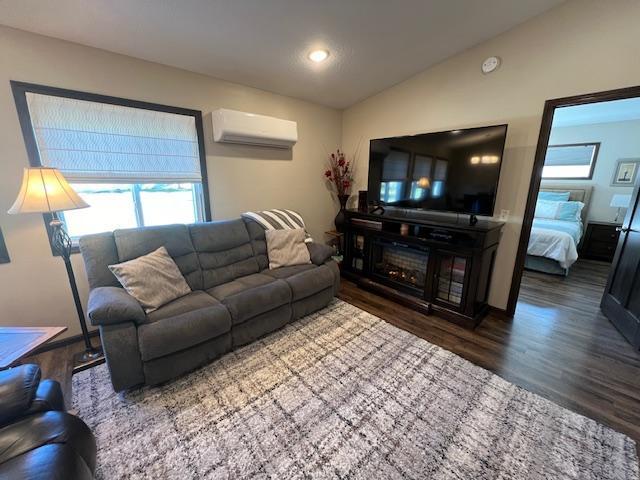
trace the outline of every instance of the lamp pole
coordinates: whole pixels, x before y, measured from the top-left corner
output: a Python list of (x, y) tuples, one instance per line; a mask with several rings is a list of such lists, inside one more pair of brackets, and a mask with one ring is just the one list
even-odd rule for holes
[(65, 229), (64, 224), (59, 218), (56, 212), (52, 212), (52, 219), (49, 224), (52, 230), (51, 240), (51, 244), (55, 252), (63, 258), (68, 277), (69, 283), (82, 332), (83, 339), (85, 344), (85, 351), (75, 356), (76, 362), (82, 364), (93, 361), (101, 357), (103, 354), (100, 348), (95, 348), (91, 343), (88, 330), (86, 324), (85, 315), (83, 310), (71, 261), (72, 241)]
[(72, 242), (57, 212), (90, 207), (73, 189), (58, 169), (50, 167), (41, 166), (24, 168), (22, 184), (14, 203), (8, 211), (9, 214), (42, 213), (52, 215), (49, 223), (50, 233), (50, 241), (53, 252), (61, 256), (64, 262), (85, 345), (85, 351), (74, 356), (74, 373), (99, 363), (103, 360), (102, 348), (94, 348), (91, 343), (84, 313), (78, 292), (77, 285), (71, 262)]

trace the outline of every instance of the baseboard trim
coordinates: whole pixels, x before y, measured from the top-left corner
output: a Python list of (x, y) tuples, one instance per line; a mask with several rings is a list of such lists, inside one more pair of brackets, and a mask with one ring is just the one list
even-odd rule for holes
[(496, 308), (498, 307), (489, 306), (489, 314), (501, 319), (506, 320), (512, 320), (514, 316), (514, 315), (508, 313), (506, 309)]
[[(34, 355), (46, 352), (57, 348), (64, 347), (82, 340), (83, 338), (81, 334), (73, 336), (63, 339), (47, 343), (39, 347), (33, 351), (30, 355)], [(100, 335), (98, 329), (89, 332), (89, 337), (92, 338)]]

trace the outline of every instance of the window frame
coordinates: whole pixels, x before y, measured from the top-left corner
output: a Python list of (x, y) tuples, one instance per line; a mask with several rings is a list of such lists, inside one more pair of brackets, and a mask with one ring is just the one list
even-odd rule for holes
[(598, 158), (601, 142), (584, 142), (582, 143), (560, 144), (548, 145), (545, 151), (545, 159), (549, 148), (562, 147), (585, 147), (589, 146), (593, 147), (592, 160), (590, 166), (588, 177), (544, 177), (541, 171), (541, 180), (552, 181), (558, 180), (565, 181), (588, 181), (593, 179), (593, 175), (595, 170), (595, 166)]
[[(26, 94), (31, 93), (95, 102), (147, 110), (190, 116), (194, 117), (198, 144), (201, 177), (203, 212), (204, 221), (211, 221), (211, 209), (208, 182), (202, 113), (200, 110), (189, 109), (99, 94), (10, 80), (10, 83), (29, 162), (29, 166), (38, 168), (42, 165), (27, 103)], [(50, 245), (52, 237), (52, 230), (49, 224), (54, 216), (49, 213), (44, 213), (43, 217)], [(75, 244), (72, 249), (72, 253), (79, 253), (79, 248)], [(59, 254), (51, 247), (52, 254), (57, 257)]]

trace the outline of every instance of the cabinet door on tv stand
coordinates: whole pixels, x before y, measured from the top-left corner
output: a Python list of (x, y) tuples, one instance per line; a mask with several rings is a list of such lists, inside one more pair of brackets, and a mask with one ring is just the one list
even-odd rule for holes
[(357, 273), (365, 273), (368, 267), (369, 243), (369, 238), (364, 232), (350, 228), (346, 233), (346, 241), (347, 263), (346, 267), (351, 271)]
[(433, 290), (432, 299), (433, 303), (440, 305), (455, 311), (464, 312), (467, 298), (467, 290), (469, 277), (471, 269), (472, 257), (452, 252), (442, 251), (435, 252), (435, 262), (433, 278)]

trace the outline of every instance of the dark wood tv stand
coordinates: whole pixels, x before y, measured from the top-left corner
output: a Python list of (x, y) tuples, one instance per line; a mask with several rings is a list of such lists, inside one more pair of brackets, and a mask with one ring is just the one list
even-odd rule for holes
[(503, 223), (479, 219), (474, 225), (469, 225), (469, 216), (451, 217), (414, 211), (386, 208), (384, 213), (375, 214), (353, 210), (347, 210), (344, 245), (343, 275), (359, 285), (427, 314), (433, 313), (469, 328), (477, 326), (488, 311), (487, 299), (494, 261)]

